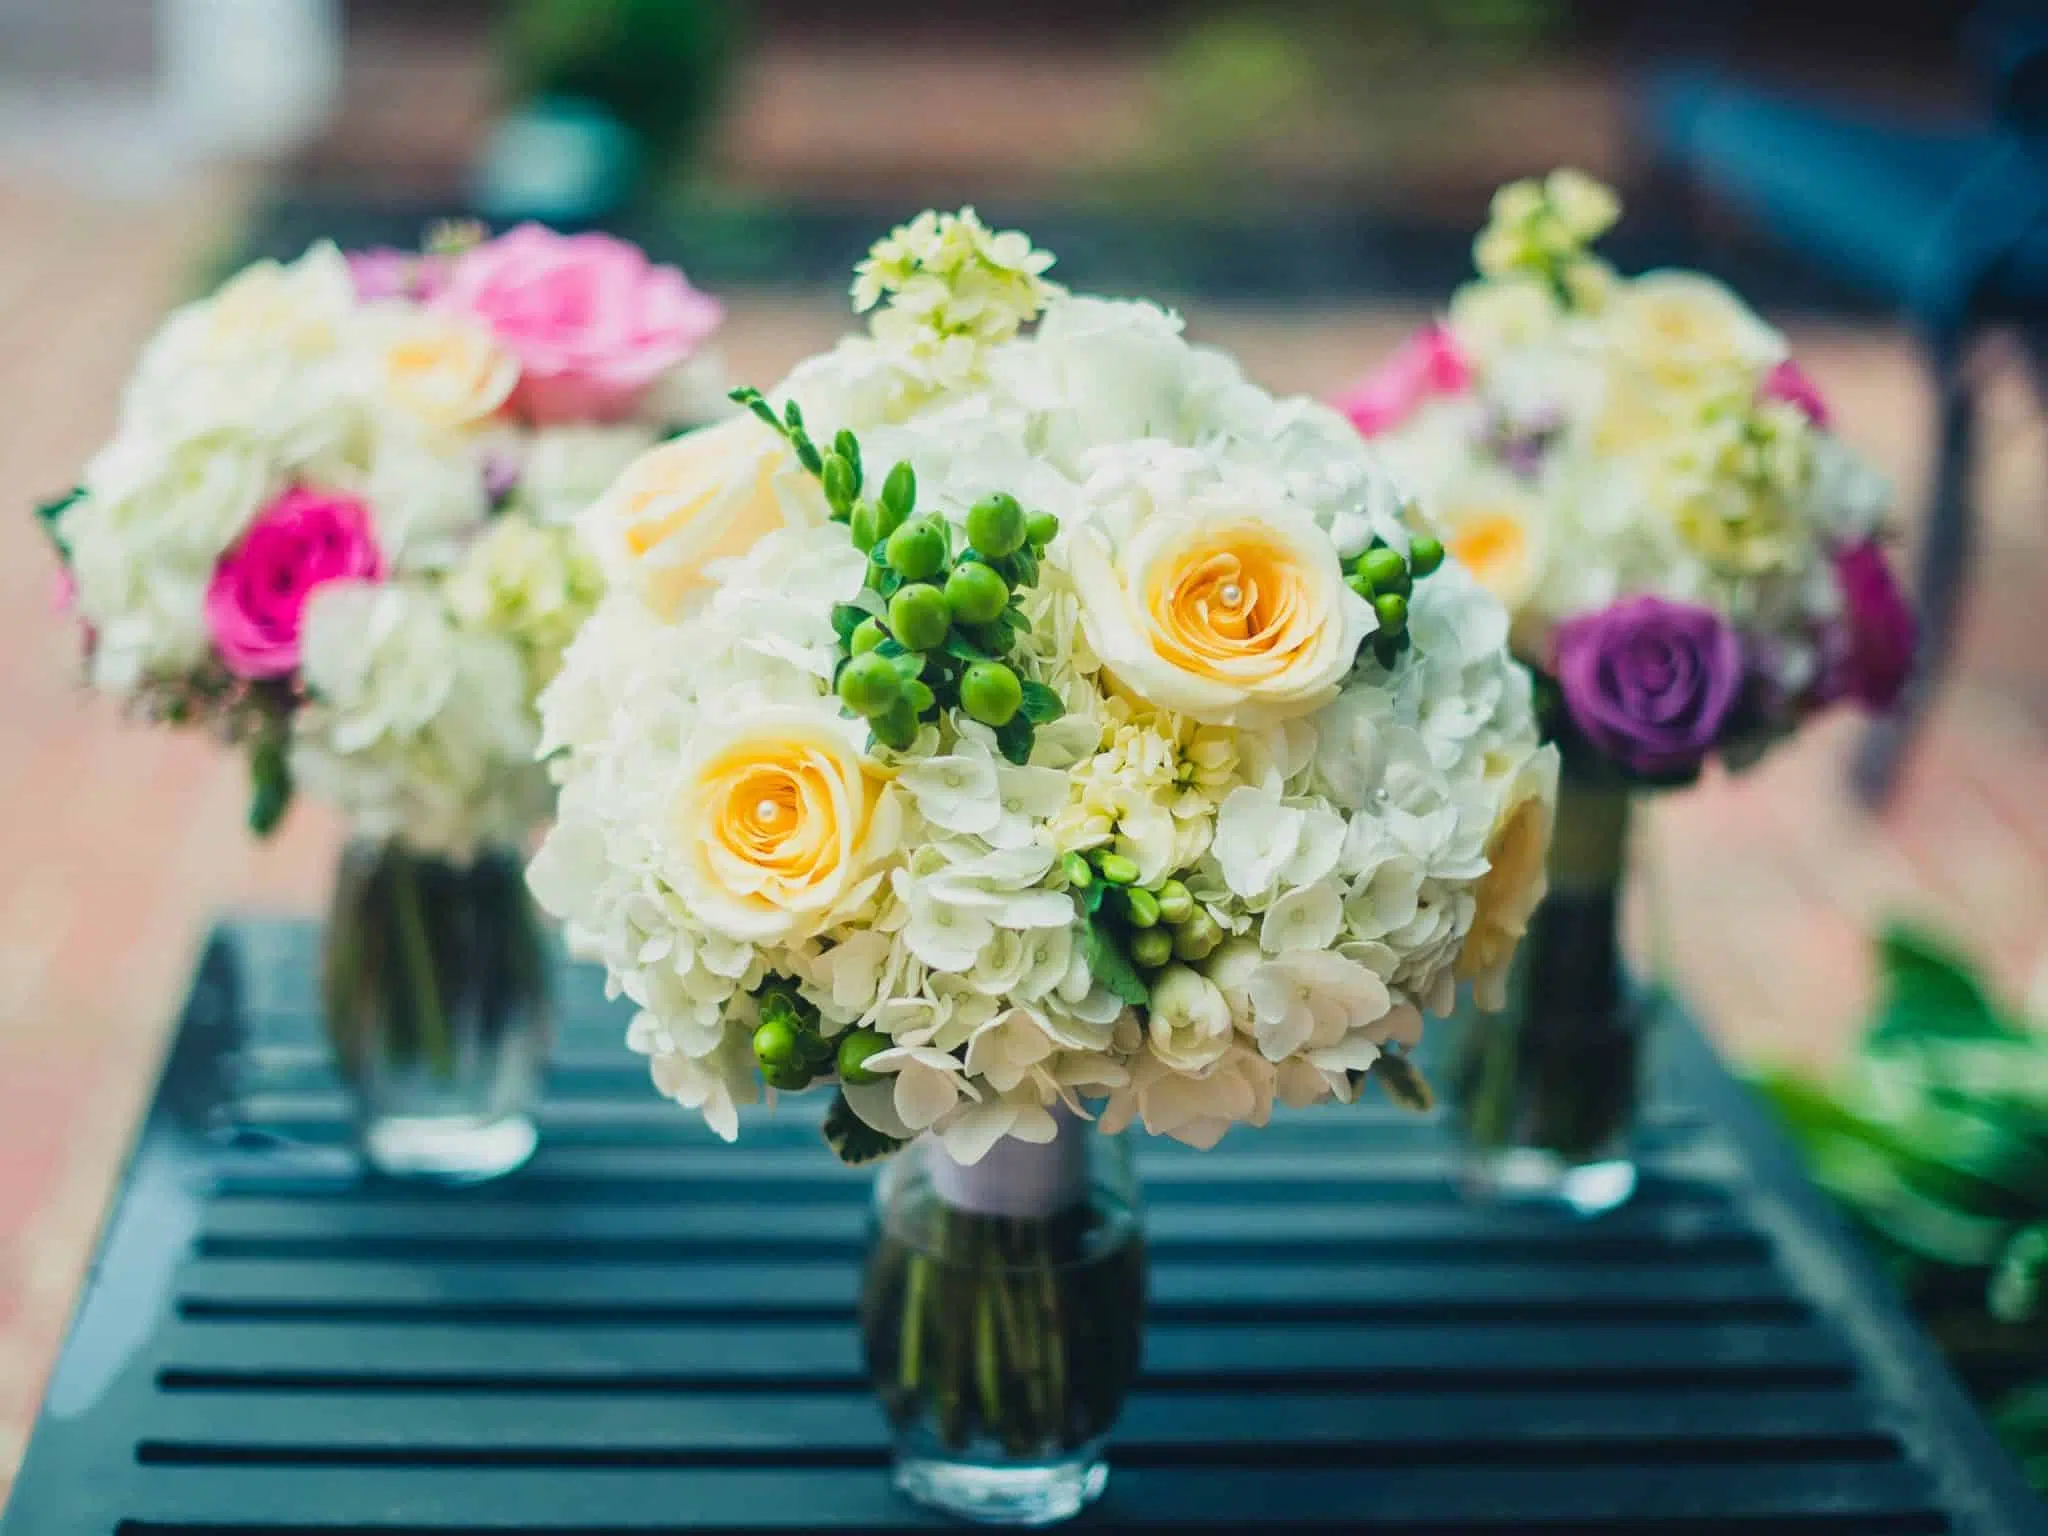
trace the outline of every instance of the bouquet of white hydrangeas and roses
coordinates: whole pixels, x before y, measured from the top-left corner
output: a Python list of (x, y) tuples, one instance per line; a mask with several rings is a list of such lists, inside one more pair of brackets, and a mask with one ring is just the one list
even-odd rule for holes
[[(921, 216), (876, 245), (853, 285), (870, 330), (803, 364), (739, 418), (657, 448), (621, 476), (583, 525), (612, 588), (541, 701), (545, 740), (562, 782), (560, 813), (530, 872), (536, 894), (639, 1009), (630, 1031), (660, 1087), (730, 1140), (761, 1089), (831, 1085), (826, 1135), (855, 1161), (921, 1138), (952, 1211), (1047, 1216), (1070, 1191), (1046, 1172), (1092, 1119), (1211, 1147), (1233, 1124), (1264, 1125), (1276, 1105), (1351, 1099), (1370, 1075), (1412, 1098), (1423, 1090), (1406, 1052), (1463, 978), (1492, 991), (1542, 890), (1557, 759), (1539, 744), (1527, 676), (1509, 659), (1504, 608), (1405, 520), (1403, 503), (1344, 417), (1311, 399), (1276, 400), (1155, 305), (1070, 296), (1043, 277), (1052, 257), (966, 213)], [(882, 1290), (941, 1331), (884, 1373), (947, 1421), (949, 1324), (976, 1296), (921, 1279), (913, 1254), (908, 1291)], [(1068, 1393), (1012, 1399), (1006, 1442), (1059, 1439)], [(1361, 561), (1401, 569), (1364, 596)]]

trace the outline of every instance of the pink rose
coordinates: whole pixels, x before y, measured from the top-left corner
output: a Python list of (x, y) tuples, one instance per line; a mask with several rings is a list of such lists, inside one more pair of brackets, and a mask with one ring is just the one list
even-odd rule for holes
[(1776, 365), (1761, 386), (1760, 395), (1764, 400), (1779, 400), (1792, 404), (1804, 413), (1816, 427), (1827, 428), (1830, 417), (1826, 404), (1812, 381), (1794, 361), (1788, 358)]
[(1470, 386), (1471, 372), (1447, 326), (1431, 323), (1399, 347), (1376, 372), (1333, 402), (1365, 437), (1374, 437), (1400, 426), (1431, 397), (1461, 394)]
[(599, 233), (566, 236), (528, 222), (459, 256), (438, 302), (467, 310), (485, 320), (521, 364), (522, 374), (511, 405), (536, 424), (618, 419), (629, 414), (654, 382), (692, 354), (723, 321), (722, 305), (692, 286), (677, 268), (651, 264), (635, 245)]
[(231, 674), (250, 679), (287, 676), (297, 669), (303, 613), (311, 593), (330, 580), (379, 580), (383, 562), (374, 542), (368, 506), (353, 497), (295, 487), (262, 509), (238, 546), (217, 564), (206, 598), (205, 613), (219, 656)]
[(1824, 702), (1848, 697), (1877, 712), (1893, 706), (1911, 673), (1916, 650), (1917, 623), (1882, 551), (1874, 541), (1867, 540), (1836, 552), (1835, 569), (1845, 602), (1842, 625), (1824, 640), (1826, 664), (1820, 692)]

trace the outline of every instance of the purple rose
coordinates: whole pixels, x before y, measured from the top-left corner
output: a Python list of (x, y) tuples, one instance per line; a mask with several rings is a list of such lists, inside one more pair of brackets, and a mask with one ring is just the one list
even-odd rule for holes
[(1581, 733), (1600, 751), (1633, 772), (1654, 776), (1693, 770), (1717, 740), (1740, 695), (1745, 670), (1741, 639), (1713, 610), (1644, 595), (1622, 600), (1605, 609), (1569, 620), (1557, 631), (1556, 673), (1569, 714)]
[(1910, 674), (1915, 656), (1917, 629), (1915, 616), (1897, 585), (1884, 554), (1874, 541), (1865, 541), (1839, 551), (1833, 561), (1845, 604), (1842, 625), (1823, 642), (1828, 656), (1821, 689), (1825, 701), (1848, 697), (1877, 712), (1894, 705)]

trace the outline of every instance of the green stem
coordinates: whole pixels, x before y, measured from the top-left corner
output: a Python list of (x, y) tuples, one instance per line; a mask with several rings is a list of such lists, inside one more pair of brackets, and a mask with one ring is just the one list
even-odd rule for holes
[(454, 1073), (454, 1047), (442, 1005), (419, 889), (415, 860), (401, 851), (393, 850), (393, 898), (413, 1004), (413, 1013), (420, 1029), (424, 1052), (440, 1075), (447, 1077)]

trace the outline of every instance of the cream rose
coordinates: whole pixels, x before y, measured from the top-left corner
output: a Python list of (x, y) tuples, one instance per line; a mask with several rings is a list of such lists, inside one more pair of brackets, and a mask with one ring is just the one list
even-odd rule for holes
[(679, 618), (692, 595), (706, 585), (705, 569), (716, 561), (745, 554), (761, 537), (780, 528), (813, 526), (829, 519), (829, 508), (818, 485), (777, 434), (751, 415), (741, 415), (665, 442), (637, 458), (583, 517), (585, 541), (596, 551), (610, 583), (635, 591), (664, 618)]
[(386, 398), (405, 414), (429, 429), (455, 431), (479, 425), (500, 412), (520, 379), (517, 357), (499, 345), (487, 327), (462, 314), (400, 305), (379, 306), (365, 318), (372, 362)]
[(785, 706), (759, 710), (726, 731), (710, 733), (713, 743), (684, 769), (674, 820), (680, 843), (680, 893), (703, 925), (742, 943), (789, 942), (817, 933), (873, 891), (876, 862), (897, 846), (901, 816), (896, 794), (870, 775), (849, 727), (819, 707)]
[(1471, 981), (1479, 1006), (1494, 1012), (1505, 1006), (1505, 977), (1530, 918), (1548, 889), (1547, 865), (1558, 794), (1559, 758), (1555, 747), (1546, 745), (1522, 758), (1505, 772), (1500, 808), (1485, 848), (1489, 866), (1475, 888), (1475, 912), (1456, 965), (1457, 978)]
[(1724, 286), (1701, 274), (1679, 271), (1652, 271), (1620, 285), (1612, 298), (1611, 308), (1614, 343), (1620, 356), (1664, 388), (1687, 391), (1709, 385), (1731, 373), (1761, 375), (1787, 355), (1786, 341)]
[(1239, 504), (1197, 503), (1180, 516), (1160, 515), (1144, 523), (1115, 558), (1095, 531), (1077, 531), (1066, 554), (1088, 643), (1111, 677), (1147, 702), (1208, 724), (1258, 728), (1311, 712), (1334, 698), (1363, 641), (1378, 625), (1370, 607), (1346, 586), (1334, 544), (1308, 515), (1288, 505), (1254, 509)]
[(1444, 529), (1446, 550), (1515, 616), (1530, 599), (1544, 568), (1544, 512), (1536, 496), (1508, 475), (1483, 473), (1464, 477), (1428, 505)]

